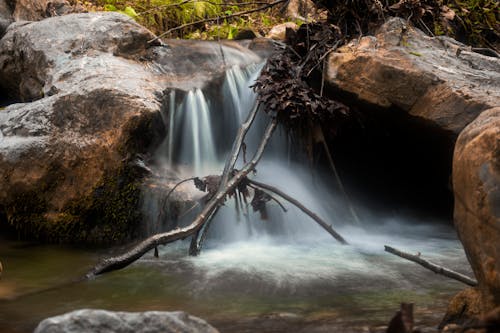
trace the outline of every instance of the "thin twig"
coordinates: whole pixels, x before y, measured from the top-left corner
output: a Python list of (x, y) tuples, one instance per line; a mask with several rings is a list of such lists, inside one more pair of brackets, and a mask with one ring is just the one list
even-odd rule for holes
[(349, 196), (346, 191), (335, 164), (325, 139), (323, 131), (321, 126), (319, 124), (319, 131), (324, 149), (331, 168), (333, 172), (337, 182), (339, 188), (342, 193), (347, 204), (352, 217), (353, 217), (354, 221), (357, 225), (361, 225), (360, 220), (352, 203)]
[(163, 199), (162, 201), (163, 201), (162, 205), (157, 217), (157, 220), (160, 221), (163, 216), (165, 212), (165, 207), (168, 201), (169, 196), (174, 192), (177, 187), (186, 182), (193, 180), (198, 177), (189, 177), (191, 178), (184, 179), (179, 182), (172, 188), (170, 190), (167, 194)]
[(248, 186), (255, 189), (257, 188), (262, 191), (266, 193), (269, 197), (269, 198), (277, 203), (283, 211), (284, 212), (286, 213), (287, 211), (286, 207), (274, 196), (270, 193), (273, 193), (265, 189), (261, 188), (259, 188), (251, 184), (248, 185)]
[(323, 61), (331, 52), (335, 51), (340, 43), (340, 40), (339, 40), (324, 54), (320, 57), (318, 61), (309, 71), (306, 75), (307, 78), (312, 72), (319, 64), (323, 62)]
[(275, 1), (254, 9), (243, 11), (237, 12), (233, 14), (224, 15), (224, 16), (213, 17), (192, 22), (183, 24), (179, 26), (170, 29), (166, 31), (152, 39), (147, 42), (152, 43), (170, 33), (187, 27), (203, 23), (214, 22), (220, 19), (224, 20), (260, 11), (270, 8), (278, 4), (288, 1), (289, 0), (277, 0)]
[(466, 284), (470, 286), (477, 286), (477, 281), (467, 276), (444, 267), (438, 265), (427, 260), (421, 258), (420, 254), (414, 255), (404, 252), (389, 246), (385, 245), (385, 251), (403, 258), (414, 262), (432, 271), (437, 274), (441, 274), (442, 275)]

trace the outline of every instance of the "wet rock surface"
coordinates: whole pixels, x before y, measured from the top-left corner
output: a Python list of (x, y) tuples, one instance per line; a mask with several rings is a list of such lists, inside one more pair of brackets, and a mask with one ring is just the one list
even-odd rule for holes
[(428, 37), (421, 31), (409, 25), (399, 18), (391, 18), (383, 25), (375, 36), (364, 36), (359, 41), (355, 40), (330, 55), (328, 60), (327, 81), (336, 88), (353, 95), (365, 102), (384, 108), (396, 107), (414, 116), (428, 120), (445, 130), (458, 135), (463, 128), (485, 110), (498, 105), (500, 98), (500, 59), (472, 52), (470, 48), (451, 39), (442, 37)]
[[(134, 166), (137, 154), (146, 156), (161, 142), (166, 132), (164, 116), (164, 94), (170, 87), (185, 90), (202, 86), (222, 74), (227, 67), (252, 61), (260, 61), (259, 57), (239, 44), (220, 45), (215, 43), (173, 41), (165, 45), (152, 41), (154, 35), (125, 15), (114, 13), (87, 13), (53, 17), (37, 22), (20, 22), (12, 24), (0, 42), (0, 86), (9, 99), (24, 102), (9, 105), (0, 111), (0, 168), (4, 171), (0, 183), (1, 211), (7, 223), (15, 228), (19, 234), (57, 241), (75, 241), (111, 243), (133, 237), (131, 230), (140, 220), (137, 204), (140, 191), (139, 179), (144, 174)], [(221, 52), (226, 54), (226, 61), (220, 59)]]
[(495, 307), (500, 305), (500, 231), (499, 227), (500, 223), (500, 108), (497, 107), (484, 112), (473, 122), (465, 128), (458, 138), (454, 154), (453, 182), (455, 198), (454, 222), (468, 258), (478, 281), (478, 288), (481, 295), (483, 313)]
[(114, 312), (102, 310), (92, 310), (87, 309), (75, 311), (59, 316), (49, 318), (42, 321), (35, 330), (35, 333), (81, 333), (85, 332), (120, 333), (134, 333), (138, 332), (159, 333), (172, 333), (176, 332), (189, 333), (217, 333), (217, 330), (203, 320), (183, 312), (164, 312), (154, 311), (138, 313), (124, 312)]

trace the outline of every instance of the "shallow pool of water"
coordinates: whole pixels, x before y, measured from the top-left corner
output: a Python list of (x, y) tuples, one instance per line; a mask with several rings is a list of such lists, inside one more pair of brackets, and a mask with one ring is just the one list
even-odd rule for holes
[(364, 331), (386, 324), (403, 301), (415, 303), (417, 324), (428, 327), (437, 325), (451, 296), (465, 286), (426, 270), (415, 264), (384, 252), (383, 245), (388, 244), (410, 252), (420, 251), (423, 257), (458, 271), (472, 275), (463, 251), (450, 226), (406, 225), (392, 220), (368, 229), (346, 228), (339, 230), (351, 242), (349, 246), (339, 245), (327, 235), (292, 239), (275, 237), (261, 237), (233, 243), (210, 242), (199, 257), (186, 257), (188, 243), (178, 243), (160, 248), (160, 259), (154, 258), (151, 253), (127, 268), (88, 280), (71, 283), (85, 274), (100, 257), (108, 255), (107, 251), (95, 251), (54, 246), (36, 245), (2, 240), (0, 244), (0, 259), (5, 267), (0, 283), (0, 332), (31, 332), (39, 321), (46, 317), (81, 308), (99, 308), (130, 311), (157, 310), (182, 310), (204, 318), (224, 332), (328, 332), (342, 330)]

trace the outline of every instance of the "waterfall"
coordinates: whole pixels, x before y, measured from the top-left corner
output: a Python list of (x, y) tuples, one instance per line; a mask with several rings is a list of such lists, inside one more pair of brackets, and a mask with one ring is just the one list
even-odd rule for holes
[[(170, 134), (160, 153), (165, 155), (169, 168), (179, 168), (183, 170), (183, 178), (194, 176), (201, 177), (212, 174), (220, 174), (239, 127), (250, 111), (257, 107), (257, 96), (251, 87), (260, 73), (263, 63), (243, 67), (235, 66), (226, 71), (223, 83), (219, 92), (215, 94), (196, 88), (185, 93), (181, 102), (175, 105), (176, 92), (170, 94), (169, 113), (169, 124)], [(251, 207), (237, 207), (234, 198), (230, 198), (215, 217), (209, 232), (209, 240), (216, 242), (226, 242), (246, 240), (253, 237), (283, 237), (293, 239), (326, 234), (315, 223), (294, 207), (287, 205), (288, 212), (284, 213), (278, 204), (270, 201), (267, 206), (268, 219), (262, 220), (258, 212), (253, 212)], [(335, 201), (331, 194), (319, 185), (315, 186), (311, 185), (311, 174), (299, 163), (290, 162), (288, 158), (290, 148), (285, 131), (279, 129), (273, 136), (257, 169), (257, 173), (252, 177), (283, 189), (325, 218), (335, 216), (328, 209)], [(250, 159), (261, 139), (262, 133), (270, 117), (260, 111), (245, 140), (247, 155), (246, 160)], [(240, 168), (244, 162), (241, 152), (236, 167)]]

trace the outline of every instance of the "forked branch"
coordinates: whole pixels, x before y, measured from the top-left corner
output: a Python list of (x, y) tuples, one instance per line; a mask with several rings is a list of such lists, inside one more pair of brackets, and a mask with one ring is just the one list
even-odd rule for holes
[(199, 231), (217, 208), (223, 203), (227, 195), (234, 190), (241, 180), (245, 179), (248, 174), (253, 170), (259, 161), (277, 125), (277, 120), (273, 118), (268, 126), (256, 152), (252, 160), (248, 163), (230, 179), (225, 187), (217, 192), (206, 204), (201, 212), (188, 226), (181, 228), (177, 228), (171, 231), (151, 236), (140, 243), (130, 250), (119, 256), (106, 259), (95, 266), (86, 276), (87, 278), (126, 267), (157, 246), (166, 244), (189, 237)]

